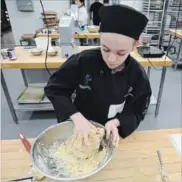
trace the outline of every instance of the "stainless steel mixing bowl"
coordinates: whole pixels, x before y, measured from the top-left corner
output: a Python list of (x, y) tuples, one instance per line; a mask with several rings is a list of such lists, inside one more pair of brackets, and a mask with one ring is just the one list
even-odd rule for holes
[[(70, 177), (70, 176), (65, 169), (63, 161), (57, 159), (56, 152), (60, 146), (62, 142), (66, 141), (69, 137), (73, 135), (73, 125), (72, 121), (67, 121), (52, 126), (47, 129), (40, 134), (35, 141), (31, 149), (31, 160), (34, 168), (43, 175), (49, 178), (54, 180), (65, 181), (69, 181), (83, 179), (93, 175), (98, 172), (106, 166), (111, 159), (113, 155), (114, 151), (114, 147), (111, 144), (111, 142), (109, 142), (104, 139), (104, 146), (106, 149), (106, 154), (104, 159), (100, 165), (95, 169), (89, 173), (83, 176), (75, 177), (77, 178)], [(105, 127), (98, 123), (92, 122), (96, 127), (100, 127), (103, 128)]]

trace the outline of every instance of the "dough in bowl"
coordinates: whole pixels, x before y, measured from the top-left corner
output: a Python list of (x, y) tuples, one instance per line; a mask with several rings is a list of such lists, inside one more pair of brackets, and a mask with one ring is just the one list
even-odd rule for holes
[(57, 152), (58, 157), (64, 161), (67, 172), (69, 173), (71, 177), (77, 177), (85, 175), (91, 172), (96, 168), (99, 166), (99, 165), (104, 159), (106, 151), (104, 147), (103, 150), (99, 151), (100, 143), (104, 136), (105, 132), (106, 131), (102, 128), (95, 128), (97, 129), (91, 131), (88, 136), (89, 144), (90, 145), (85, 145), (83, 136), (73, 136), (66, 141), (66, 142), (61, 145)]

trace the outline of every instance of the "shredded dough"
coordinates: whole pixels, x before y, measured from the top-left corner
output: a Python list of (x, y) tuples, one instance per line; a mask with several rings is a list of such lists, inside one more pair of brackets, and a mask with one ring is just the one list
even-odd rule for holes
[(97, 129), (89, 133), (88, 137), (89, 141), (89, 145), (85, 145), (83, 137), (79, 137), (73, 136), (66, 141), (66, 142), (61, 145), (57, 152), (58, 157), (62, 159), (65, 163), (66, 169), (69, 173), (71, 177), (77, 177), (85, 175), (92, 171), (99, 166), (99, 165), (104, 159), (105, 153), (106, 151), (104, 147), (103, 150), (99, 151), (99, 149), (100, 143), (103, 138), (105, 132), (103, 128), (95, 128)]

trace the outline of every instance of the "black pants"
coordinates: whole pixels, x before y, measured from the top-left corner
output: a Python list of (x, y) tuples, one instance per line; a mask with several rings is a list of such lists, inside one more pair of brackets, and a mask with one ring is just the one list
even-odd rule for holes
[(93, 24), (97, 26), (99, 26), (100, 22), (101, 21), (97, 19), (93, 19)]
[(83, 46), (87, 44), (87, 39), (80, 39), (80, 46)]

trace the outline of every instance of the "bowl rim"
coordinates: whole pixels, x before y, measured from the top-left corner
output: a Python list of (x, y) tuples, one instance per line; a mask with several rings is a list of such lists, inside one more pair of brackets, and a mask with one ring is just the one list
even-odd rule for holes
[[(63, 181), (72, 181), (84, 179), (90, 177), (95, 174), (102, 170), (111, 160), (112, 159), (115, 152), (115, 150), (114, 146), (111, 152), (111, 155), (106, 161), (103, 165), (95, 169), (91, 172), (87, 174), (80, 177), (64, 178), (60, 178), (52, 176), (49, 175), (43, 172), (37, 167), (35, 161), (34, 163), (33, 153), (35, 146), (36, 143), (39, 138), (44, 135), (47, 131), (56, 127), (60, 125), (65, 124), (72, 122), (72, 120), (66, 120), (66, 121), (56, 124), (54, 124), (49, 127), (40, 133), (33, 142), (30, 153), (30, 157), (32, 165), (40, 174), (46, 177), (54, 180)], [(105, 127), (101, 124), (96, 122), (90, 121), (94, 124), (95, 123), (99, 126), (103, 128)]]
[(54, 51), (48, 51), (48, 53), (57, 53), (59, 51), (56, 50)]
[(37, 53), (42, 52), (44, 51), (40, 48), (36, 48), (38, 47), (30, 49), (31, 54), (32, 53)]
[(92, 29), (96, 28), (94, 29), (99, 29), (99, 26), (95, 25), (88, 25), (87, 28), (92, 28), (90, 29), (94, 28)]

